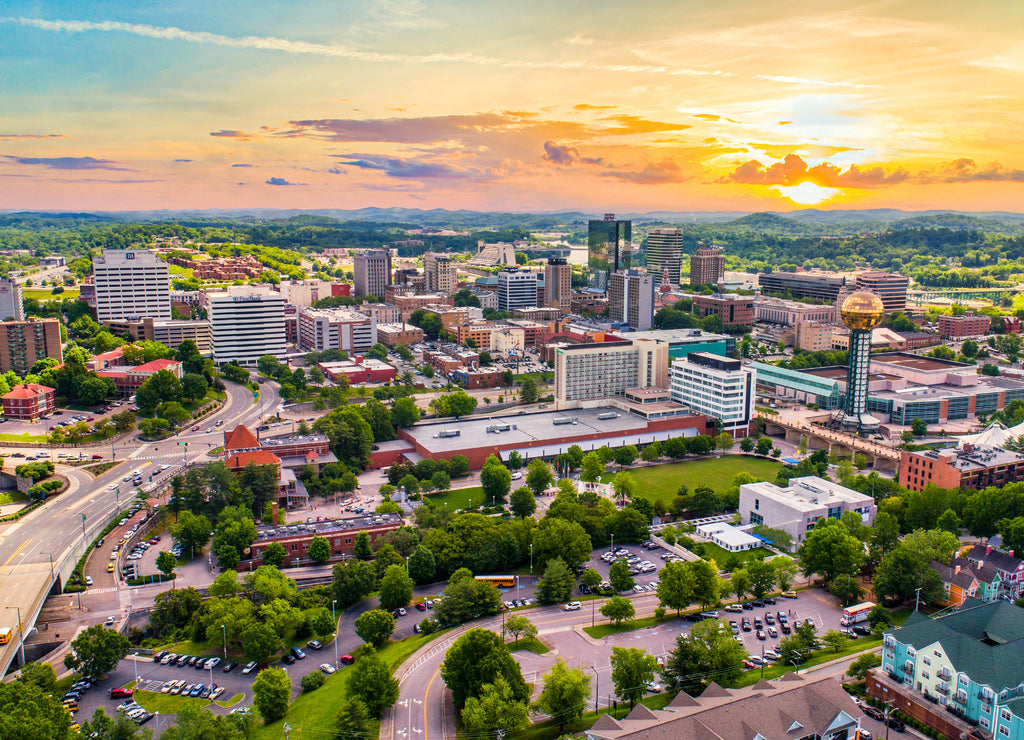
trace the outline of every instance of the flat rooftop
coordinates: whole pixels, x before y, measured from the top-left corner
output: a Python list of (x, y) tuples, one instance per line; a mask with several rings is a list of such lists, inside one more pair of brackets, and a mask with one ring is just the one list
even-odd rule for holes
[[(417, 425), (406, 430), (417, 442), (433, 454), (469, 447), (498, 445), (505, 446), (527, 445), (591, 434), (626, 434), (643, 432), (648, 427), (645, 419), (618, 408), (600, 407), (594, 408), (482, 417), (470, 417)], [(458, 432), (458, 435), (438, 437), (442, 431), (448, 433)], [(555, 420), (571, 419), (573, 422), (556, 424)], [(503, 431), (496, 431), (506, 425), (510, 428)], [(597, 418), (606, 415), (610, 418)]]
[(937, 450), (928, 450), (915, 453), (920, 456), (933, 460), (944, 460), (957, 470), (964, 471), (979, 470), (1024, 461), (1024, 455), (997, 447), (982, 445), (976, 445), (973, 450), (969, 452), (963, 448), (948, 448)]
[(872, 363), (876, 362), (895, 365), (913, 370), (926, 371), (953, 370), (972, 367), (971, 365), (935, 358), (921, 356), (908, 353), (883, 353), (872, 355), (870, 359)]
[(303, 523), (277, 527), (269, 526), (258, 526), (257, 542), (292, 537), (311, 535), (315, 534), (324, 535), (389, 526), (400, 526), (403, 520), (399, 514), (387, 514), (366, 516), (346, 519), (328, 519), (323, 521)]

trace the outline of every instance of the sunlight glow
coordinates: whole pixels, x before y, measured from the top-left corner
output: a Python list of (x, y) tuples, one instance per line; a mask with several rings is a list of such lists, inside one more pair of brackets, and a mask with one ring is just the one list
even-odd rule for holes
[(842, 190), (820, 186), (809, 181), (805, 181), (795, 186), (773, 186), (781, 195), (796, 203), (804, 205), (815, 205), (821, 203), (841, 194)]

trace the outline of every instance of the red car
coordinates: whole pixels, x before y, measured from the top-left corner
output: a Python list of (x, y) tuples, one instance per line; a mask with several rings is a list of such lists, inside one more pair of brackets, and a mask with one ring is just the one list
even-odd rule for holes
[(133, 693), (133, 689), (119, 688), (112, 688), (108, 691), (111, 699), (124, 698), (128, 698), (132, 697)]
[(415, 605), (416, 609), (420, 611), (425, 611), (428, 609), (427, 608), (425, 604), (426, 603), (420, 602)]
[(339, 659), (342, 664), (348, 665), (354, 663), (354, 658), (350, 655), (342, 655)]

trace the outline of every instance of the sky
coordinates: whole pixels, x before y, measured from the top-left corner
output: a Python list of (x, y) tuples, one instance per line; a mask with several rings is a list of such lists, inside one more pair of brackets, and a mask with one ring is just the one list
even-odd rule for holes
[(0, 210), (136, 210), (216, 208), (361, 208), (366, 206), (514, 211), (783, 211), (806, 207), (1024, 211), (1024, 4), (1016, 0), (881, 0), (873, 2), (726, 0), (546, 0), (274, 0), (80, 0), (61, 2), (6, 0), (0, 4)]

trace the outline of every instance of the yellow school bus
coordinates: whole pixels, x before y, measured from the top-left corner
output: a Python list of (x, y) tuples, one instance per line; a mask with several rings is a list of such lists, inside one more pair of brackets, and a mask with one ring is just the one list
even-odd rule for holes
[(13, 631), (11, 627), (0, 627), (0, 644), (6, 644), (10, 641)]

